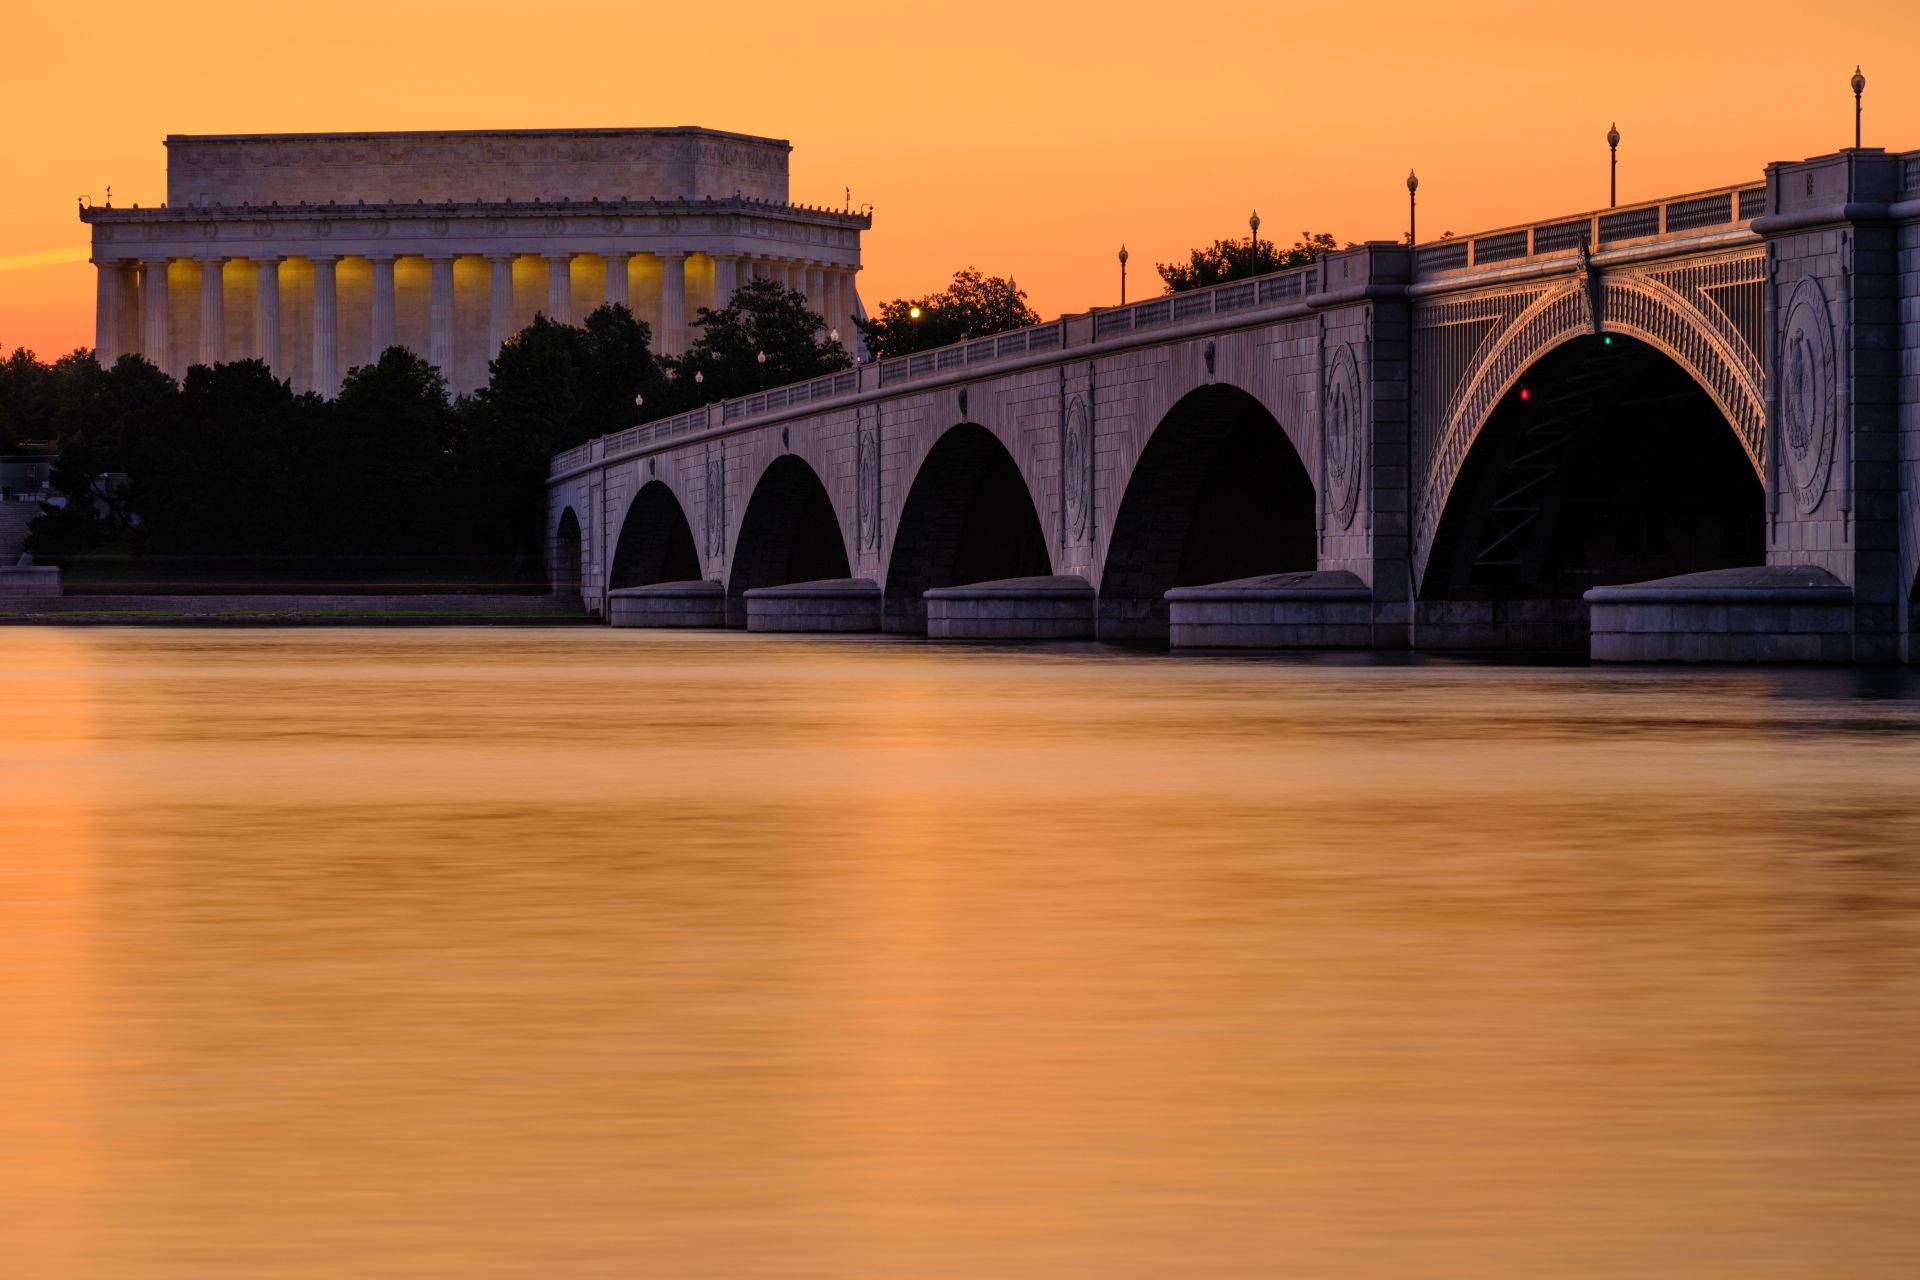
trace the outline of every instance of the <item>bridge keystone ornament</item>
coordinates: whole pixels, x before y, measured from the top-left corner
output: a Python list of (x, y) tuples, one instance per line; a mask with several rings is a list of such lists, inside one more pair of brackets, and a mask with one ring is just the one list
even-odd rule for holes
[(1361, 385), (1357, 362), (1350, 344), (1342, 344), (1335, 352), (1329, 368), (1326, 406), (1324, 443), (1329, 507), (1343, 529), (1350, 528), (1357, 508), (1362, 450), (1360, 436), (1364, 419)]
[(1825, 495), (1833, 457), (1837, 418), (1834, 344), (1825, 296), (1816, 279), (1801, 280), (1787, 309), (1780, 350), (1780, 452), (1788, 481), (1803, 513), (1813, 512)]

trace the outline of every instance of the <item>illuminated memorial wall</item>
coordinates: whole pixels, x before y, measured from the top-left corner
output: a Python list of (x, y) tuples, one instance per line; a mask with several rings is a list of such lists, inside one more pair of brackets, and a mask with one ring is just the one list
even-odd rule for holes
[(134, 351), (179, 377), (191, 364), (259, 357), (297, 389), (334, 393), (345, 370), (398, 343), (429, 357), (459, 392), (485, 385), (488, 363), (504, 340), (542, 311), (554, 319), (576, 320), (604, 302), (623, 302), (654, 328), (656, 349), (678, 354), (688, 343), (688, 321), (698, 307), (724, 305), (737, 284), (769, 276), (802, 292), (850, 346), (865, 215), (788, 203), (789, 142), (693, 128), (168, 136), (168, 202), (159, 209), (83, 207), (97, 272), (96, 348), (103, 364)]

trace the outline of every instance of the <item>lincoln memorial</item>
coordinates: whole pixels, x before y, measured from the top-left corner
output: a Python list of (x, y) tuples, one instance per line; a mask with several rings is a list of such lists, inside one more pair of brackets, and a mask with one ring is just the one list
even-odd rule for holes
[(397, 343), (438, 364), (456, 393), (482, 386), (498, 347), (537, 314), (573, 322), (603, 303), (624, 303), (653, 328), (655, 350), (674, 355), (686, 349), (694, 309), (725, 305), (738, 283), (767, 276), (800, 290), (850, 346), (865, 214), (788, 203), (789, 142), (691, 127), (669, 128), (168, 136), (167, 202), (158, 208), (83, 207), (97, 272), (96, 350), (103, 364), (136, 352), (178, 378), (191, 365), (258, 357), (298, 390), (334, 394), (343, 372)]

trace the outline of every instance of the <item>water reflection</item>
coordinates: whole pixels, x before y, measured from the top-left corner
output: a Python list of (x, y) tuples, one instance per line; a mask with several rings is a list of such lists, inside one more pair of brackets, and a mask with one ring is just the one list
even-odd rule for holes
[(1029, 653), (624, 632), (48, 632), (0, 631), (0, 781), (9, 818), (0, 1024), (0, 1178), (0, 1250), (33, 1277), (526, 1276), (1907, 1276), (1920, 1238), (1920, 1096), (1913, 1051), (1920, 1025), (1920, 702), (1911, 673), (1619, 672), (1456, 664), (1181, 660), (1097, 651)]

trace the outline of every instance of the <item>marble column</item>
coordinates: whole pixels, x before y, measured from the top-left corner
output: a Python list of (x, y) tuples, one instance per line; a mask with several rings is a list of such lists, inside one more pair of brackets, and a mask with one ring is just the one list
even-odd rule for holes
[(855, 333), (854, 320), (857, 292), (857, 268), (841, 271), (842, 280), (839, 309), (834, 322), (842, 331), (844, 341), (851, 347)]
[(548, 273), (548, 291), (546, 312), (548, 319), (561, 324), (571, 324), (570, 254), (547, 255)]
[(661, 331), (656, 337), (658, 349), (662, 354), (675, 355), (683, 354), (687, 346), (687, 321), (685, 283), (685, 253), (663, 253), (659, 255), (663, 271), (661, 317)]
[(739, 260), (733, 255), (715, 254), (713, 258), (714, 262), (714, 309), (723, 309), (730, 303), (732, 296), (738, 285), (737, 269)]
[(218, 258), (203, 258), (198, 261), (201, 269), (199, 363), (210, 367), (225, 360), (225, 347), (223, 259)]
[(842, 344), (852, 350), (850, 327), (845, 319), (843, 300), (844, 296), (843, 273), (836, 268), (826, 268), (824, 272), (824, 305), (823, 316), (830, 331), (836, 329), (840, 331)]
[(391, 256), (369, 257), (372, 270), (370, 313), (369, 363), (377, 363), (385, 350), (395, 344), (396, 329), (395, 312), (395, 259)]
[(110, 368), (121, 350), (120, 319), (123, 302), (123, 276), (119, 263), (111, 261), (96, 261), (96, 319), (95, 358), (103, 368)]
[(804, 291), (807, 298), (809, 308), (822, 315), (825, 329), (831, 330), (836, 327), (826, 305), (824, 289), (824, 271), (818, 263), (806, 265)]
[(607, 250), (603, 254), (606, 270), (605, 301), (607, 305), (629, 306), (629, 277), (628, 270), (631, 254), (624, 251)]
[(336, 275), (337, 257), (313, 257), (312, 312), (313, 323), (312, 340), (311, 389), (327, 399), (337, 395), (339, 383)]
[(168, 337), (169, 306), (168, 301), (167, 260), (142, 261), (143, 288), (142, 293), (143, 312), (142, 355), (162, 371), (172, 373)]
[(280, 258), (256, 258), (255, 347), (256, 356), (268, 365), (276, 377), (282, 376), (280, 351), (279, 286)]
[(489, 362), (497, 356), (502, 346), (513, 336), (512, 307), (513, 298), (512, 275), (514, 259), (512, 255), (490, 255)]
[(428, 259), (431, 271), (429, 359), (438, 369), (451, 387), (453, 378), (454, 314), (454, 259), (450, 256), (435, 256)]

